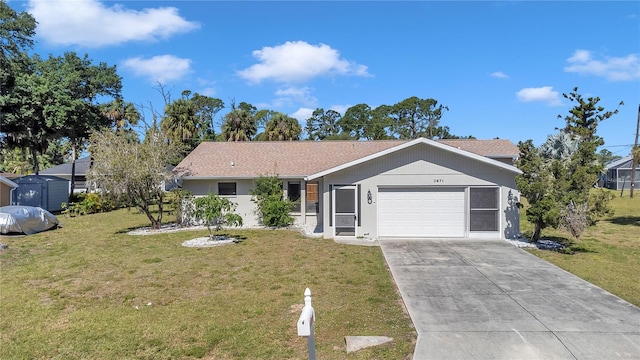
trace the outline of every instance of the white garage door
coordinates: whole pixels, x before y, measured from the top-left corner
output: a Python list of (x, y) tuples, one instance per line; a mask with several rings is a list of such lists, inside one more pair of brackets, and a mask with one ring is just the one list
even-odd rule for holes
[(379, 237), (463, 237), (465, 233), (465, 195), (464, 188), (426, 188), (404, 189), (381, 188), (378, 192), (378, 211)]

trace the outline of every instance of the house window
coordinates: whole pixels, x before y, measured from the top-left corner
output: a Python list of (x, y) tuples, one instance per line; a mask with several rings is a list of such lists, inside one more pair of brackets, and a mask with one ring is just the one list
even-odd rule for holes
[(301, 189), (300, 182), (288, 182), (287, 188), (288, 186), (287, 194), (288, 200), (292, 202), (293, 203), (291, 211), (294, 212), (300, 212), (301, 210), (300, 197), (301, 193)]
[(470, 231), (498, 231), (499, 215), (499, 211), (498, 188), (470, 188)]
[(218, 183), (218, 195), (224, 195), (228, 196), (231, 195), (235, 196), (236, 194), (236, 183), (231, 183), (222, 182)]
[(319, 203), (318, 182), (311, 182), (306, 184), (306, 213), (317, 213), (319, 210)]

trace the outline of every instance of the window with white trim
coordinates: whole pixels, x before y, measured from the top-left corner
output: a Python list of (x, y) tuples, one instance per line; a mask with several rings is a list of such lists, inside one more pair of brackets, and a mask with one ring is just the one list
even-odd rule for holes
[(484, 187), (474, 188), (473, 186), (470, 190), (470, 231), (498, 231), (499, 221), (499, 188), (488, 188)]

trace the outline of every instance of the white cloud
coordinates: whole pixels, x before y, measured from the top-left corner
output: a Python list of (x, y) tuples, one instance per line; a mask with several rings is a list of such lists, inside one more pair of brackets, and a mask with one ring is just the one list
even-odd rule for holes
[(174, 81), (182, 78), (191, 72), (191, 59), (178, 58), (172, 55), (160, 55), (147, 59), (140, 57), (131, 58), (126, 60), (122, 63), (122, 67), (131, 70), (135, 75), (148, 78), (152, 82), (157, 82), (164, 83), (168, 81)]
[(281, 105), (288, 104), (302, 104), (303, 106), (312, 107), (316, 106), (318, 102), (317, 98), (311, 95), (312, 90), (308, 87), (299, 87), (288, 87), (276, 90), (275, 95), (279, 97), (273, 102)]
[(348, 110), (351, 106), (349, 105), (333, 105), (329, 108), (341, 114), (342, 115), (344, 115), (347, 109)]
[(217, 94), (217, 90), (215, 86), (216, 84), (217, 86), (216, 81), (205, 79), (200, 77), (196, 79), (197, 84), (201, 87), (197, 92), (202, 95), (213, 97)]
[(50, 0), (44, 1), (30, 0), (27, 11), (32, 14), (38, 23), (37, 28), (37, 34), (49, 43), (62, 46), (77, 45), (89, 47), (97, 47), (115, 45), (130, 41), (154, 41), (167, 38), (173, 34), (187, 32), (200, 27), (197, 23), (187, 21), (178, 14), (178, 9), (174, 7), (147, 8), (139, 11), (127, 9), (119, 4), (108, 7), (98, 0), (69, 1), (65, 0)]
[(500, 71), (498, 71), (490, 74), (491, 77), (500, 78), (509, 78), (509, 76), (504, 73)]
[(264, 80), (270, 79), (277, 82), (289, 83), (305, 81), (315, 77), (326, 75), (345, 75), (368, 76), (367, 67), (342, 59), (338, 51), (325, 44), (313, 45), (303, 41), (295, 41), (272, 47), (264, 47), (260, 50), (255, 50), (252, 54), (260, 62), (238, 72), (238, 76), (252, 83), (259, 83)]
[(564, 67), (564, 71), (576, 73), (583, 75), (591, 75), (600, 76), (612, 81), (632, 81), (640, 79), (640, 59), (637, 54), (631, 54), (625, 57), (605, 57), (601, 59), (596, 59), (591, 51), (579, 49), (575, 51), (573, 55), (567, 59), (569, 66)]
[(545, 87), (533, 88), (524, 88), (517, 92), (516, 95), (519, 100), (523, 102), (543, 102), (553, 106), (561, 105), (560, 96), (558, 92), (553, 90), (553, 87), (549, 86), (543, 86)]
[(217, 94), (217, 90), (215, 88), (211, 87), (206, 87), (208, 88), (204, 88), (197, 92), (201, 95), (212, 97), (213, 97)]
[(312, 116), (313, 112), (315, 109), (300, 107), (297, 111), (290, 115), (291, 116), (297, 119), (304, 124), (308, 118)]

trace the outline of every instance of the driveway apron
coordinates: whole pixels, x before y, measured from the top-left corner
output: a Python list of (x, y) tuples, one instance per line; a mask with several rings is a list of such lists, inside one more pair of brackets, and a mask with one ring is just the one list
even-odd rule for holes
[(633, 305), (503, 240), (468, 240), (394, 239), (380, 241), (380, 245), (418, 334), (414, 356), (416, 360), (439, 359), (488, 360), (571, 359), (577, 360), (640, 359), (640, 308)]

